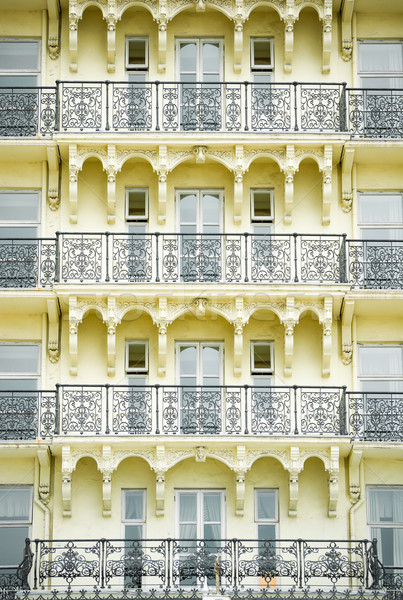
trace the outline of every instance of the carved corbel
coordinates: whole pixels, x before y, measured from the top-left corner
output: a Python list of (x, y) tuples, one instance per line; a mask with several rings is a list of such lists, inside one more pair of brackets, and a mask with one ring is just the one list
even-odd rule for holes
[(37, 450), (38, 461), (39, 463), (39, 487), (38, 492), (40, 500), (45, 504), (49, 503), (50, 485), (50, 453), (48, 448), (41, 448)]
[(209, 299), (200, 297), (194, 299), (191, 304), (191, 309), (195, 316), (199, 318), (205, 316), (207, 307), (208, 305), (208, 300)]
[(292, 65), (294, 46), (294, 25), (297, 18), (295, 7), (294, 0), (286, 0), (286, 4), (284, 20), (285, 27), (284, 38), (284, 73), (291, 73), (292, 69)]
[(322, 72), (326, 74), (330, 72), (330, 63), (332, 44), (332, 0), (324, 0), (324, 14), (322, 24), (323, 24), (322, 35)]
[(48, 47), (49, 57), (54, 60), (58, 58), (59, 54), (59, 43), (60, 21), (60, 8), (59, 4), (57, 0), (47, 0), (48, 20), (49, 18), (48, 27)]
[(350, 453), (349, 458), (349, 488), (350, 502), (354, 505), (360, 500), (361, 496), (360, 468), (362, 457), (362, 450), (356, 449), (358, 448), (353, 448)]
[(71, 489), (72, 473), (74, 469), (71, 457), (70, 446), (62, 446), (62, 490), (62, 505), (63, 517), (71, 517)]
[(241, 297), (235, 297), (235, 312), (236, 316), (234, 322), (234, 347), (233, 360), (234, 376), (238, 377), (242, 376), (243, 343), (243, 329), (245, 325), (244, 312), (244, 299)]
[(70, 72), (77, 72), (77, 61), (78, 39), (78, 21), (81, 16), (79, 17), (77, 10), (77, 0), (70, 0), (69, 5), (69, 40), (70, 62)]
[(167, 344), (167, 329), (168, 325), (167, 312), (167, 297), (159, 297), (159, 318), (156, 323), (158, 327), (158, 375), (161, 377), (166, 375), (166, 366)]
[(104, 321), (107, 327), (107, 374), (110, 378), (115, 376), (116, 348), (116, 327), (120, 322), (115, 316), (110, 316)]
[(197, 462), (201, 462), (205, 463), (206, 461), (207, 456), (206, 452), (206, 448), (202, 446), (198, 446), (200, 447), (196, 447), (195, 452), (195, 461)]
[(59, 307), (56, 299), (48, 299), (47, 302), (48, 324), (48, 353), (49, 359), (51, 363), (55, 363), (58, 361), (60, 353), (59, 340), (60, 336), (59, 311)]
[(326, 377), (330, 376), (330, 368), (332, 348), (332, 313), (333, 301), (331, 297), (325, 297), (324, 302), (324, 315), (322, 325), (322, 376)]
[(77, 223), (78, 189), (78, 174), (80, 170), (78, 162), (77, 151), (77, 144), (69, 144), (69, 194), (70, 216), (70, 221), (73, 225)]
[(59, 152), (57, 146), (48, 146), (47, 149), (48, 177), (48, 201), (50, 210), (54, 211), (58, 209), (60, 204), (59, 191), (59, 184), (60, 178), (59, 171), (60, 161)]
[(70, 375), (75, 376), (77, 375), (78, 342), (78, 326), (82, 320), (82, 316), (78, 313), (77, 308), (77, 297), (71, 296), (69, 299), (69, 343), (70, 365)]
[(193, 0), (193, 2), (196, 6), (196, 12), (204, 12), (206, 8), (205, 1), (206, 0)]
[(111, 517), (112, 485), (112, 451), (110, 446), (103, 446), (102, 451), (102, 465), (101, 469), (102, 477), (102, 494), (103, 516), (106, 517)]
[(331, 145), (326, 145), (324, 149), (323, 181), (322, 190), (322, 224), (327, 226), (330, 222), (330, 215), (332, 196), (332, 173), (333, 167), (332, 162), (333, 150)]
[(164, 516), (165, 502), (165, 473), (162, 471), (157, 471), (156, 474), (156, 516), (159, 517)]
[(295, 315), (295, 299), (292, 297), (286, 297), (286, 315), (282, 322), (285, 328), (284, 341), (284, 376), (289, 377), (292, 375), (292, 363), (294, 351), (294, 329), (297, 322)]
[(243, 179), (245, 171), (244, 166), (244, 150), (242, 145), (237, 145), (235, 149), (235, 153), (236, 165), (234, 171), (234, 224), (239, 225), (242, 219), (243, 195)]
[(114, 14), (108, 14), (107, 20), (107, 70), (110, 74), (115, 72), (116, 42), (116, 27), (117, 19)]
[(115, 222), (116, 191), (116, 176), (119, 169), (117, 164), (117, 160), (116, 145), (108, 145), (108, 160), (106, 168), (107, 178), (107, 220), (108, 224), (114, 224)]
[(166, 71), (166, 61), (167, 39), (167, 18), (165, 14), (160, 14), (157, 20), (158, 26), (158, 72), (163, 73)]
[(206, 162), (206, 158), (208, 151), (208, 147), (203, 145), (193, 146), (193, 154), (195, 155), (196, 163), (200, 164)]
[(329, 488), (329, 497), (328, 512), (328, 516), (333, 518), (337, 516), (337, 508), (339, 489), (339, 448), (333, 445), (330, 449), (330, 459), (329, 478), (328, 482)]
[(354, 161), (354, 155), (355, 151), (354, 148), (344, 148), (341, 163), (341, 172), (342, 194), (341, 202), (342, 210), (346, 213), (350, 212), (352, 208), (353, 195), (352, 186), (352, 172)]
[(345, 61), (349, 61), (352, 56), (352, 19), (354, 7), (354, 0), (345, 0), (342, 2), (341, 15), (341, 21), (342, 59)]
[(167, 192), (167, 176), (168, 172), (167, 155), (167, 146), (159, 146), (158, 155), (159, 166), (157, 171), (158, 175), (158, 224), (165, 224), (166, 220)]
[(289, 502), (288, 513), (290, 517), (297, 517), (297, 509), (299, 494), (299, 473), (301, 469), (299, 462), (300, 452), (298, 447), (291, 447), (290, 450), (289, 482)]
[(294, 200), (294, 176), (296, 171), (298, 170), (295, 164), (295, 149), (293, 145), (287, 145), (286, 150), (286, 162), (284, 172), (285, 177), (284, 182), (284, 224), (291, 224), (292, 220), (292, 211)]
[(240, 73), (242, 68), (243, 46), (243, 27), (245, 20), (241, 14), (236, 14), (234, 21), (234, 59), (233, 68), (235, 73)]
[(244, 516), (245, 492), (245, 471), (237, 471), (236, 474), (236, 516)]
[(342, 357), (342, 361), (344, 365), (350, 365), (352, 358), (352, 323), (354, 312), (354, 308), (355, 302), (352, 300), (348, 300), (344, 299), (342, 307), (341, 326)]

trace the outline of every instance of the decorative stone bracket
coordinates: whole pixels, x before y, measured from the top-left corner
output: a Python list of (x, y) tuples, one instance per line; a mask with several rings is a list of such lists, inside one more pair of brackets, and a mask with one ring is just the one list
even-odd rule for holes
[(60, 158), (59, 151), (57, 146), (47, 146), (48, 180), (48, 201), (50, 210), (54, 211), (58, 209), (60, 205), (59, 187), (60, 183)]
[(166, 145), (161, 145), (158, 149), (158, 168), (157, 172), (158, 176), (158, 223), (162, 225), (166, 223), (167, 195), (167, 175), (169, 171), (168, 166), (168, 154)]
[(285, 314), (285, 318), (281, 320), (285, 327), (284, 344), (284, 376), (289, 377), (292, 375), (292, 362), (294, 351), (294, 328), (298, 321), (295, 308), (295, 297), (287, 297), (286, 299)]
[(322, 326), (322, 376), (326, 377), (330, 376), (330, 369), (332, 349), (332, 319), (333, 301), (332, 297), (324, 297), (324, 306)]
[(342, 4), (341, 13), (341, 40), (342, 46), (341, 51), (343, 60), (347, 61), (351, 60), (352, 54), (352, 19), (354, 8), (354, 0), (343, 0)]
[(290, 517), (297, 517), (297, 509), (299, 493), (299, 474), (303, 468), (300, 463), (300, 452), (298, 447), (291, 447), (290, 450), (289, 482), (289, 504), (288, 513)]
[(333, 446), (330, 449), (330, 465), (328, 470), (329, 474), (328, 487), (329, 498), (328, 509), (328, 516), (332, 518), (337, 517), (337, 509), (339, 490), (339, 447)]
[(79, 166), (77, 152), (77, 144), (69, 144), (69, 194), (70, 216), (70, 223), (77, 224), (78, 191), (78, 174), (82, 167)]
[(60, 353), (60, 312), (57, 300), (55, 299), (48, 299), (47, 302), (48, 324), (48, 353), (49, 359), (51, 363), (55, 363), (58, 361)]
[(62, 485), (61, 489), (62, 493), (62, 505), (63, 517), (71, 517), (71, 500), (72, 494), (71, 485), (72, 473), (75, 468), (71, 455), (71, 451), (70, 446), (64, 445), (62, 448)]
[(114, 224), (115, 222), (116, 191), (116, 175), (121, 170), (121, 166), (118, 165), (116, 147), (115, 145), (108, 145), (107, 152), (107, 163), (104, 169), (107, 174), (107, 220), (108, 224)]
[(352, 358), (352, 323), (354, 312), (354, 307), (355, 303), (354, 300), (348, 300), (344, 299), (342, 307), (341, 330), (341, 338), (342, 346), (341, 350), (342, 354), (342, 361), (344, 365), (350, 365)]
[(99, 469), (102, 474), (102, 494), (103, 516), (106, 517), (111, 517), (112, 501), (112, 474), (116, 467), (113, 465), (113, 461), (112, 452), (111, 446), (102, 446), (102, 461), (101, 466)]
[(362, 490), (361, 489), (360, 472), (362, 457), (362, 450), (356, 449), (358, 448), (353, 448), (350, 453), (349, 458), (349, 487), (350, 501), (353, 505), (357, 503), (360, 499)]
[(49, 57), (52, 59), (57, 59), (59, 55), (60, 47), (59, 48), (60, 24), (60, 5), (58, 0), (47, 0), (48, 20), (48, 47)]
[(39, 463), (39, 488), (38, 492), (40, 500), (45, 504), (49, 503), (50, 487), (50, 453), (48, 448), (41, 448), (37, 450), (38, 461)]
[(244, 160), (244, 150), (242, 145), (236, 145), (235, 150), (235, 167), (233, 171), (234, 173), (234, 210), (233, 214), (234, 224), (238, 226), (241, 222), (242, 217), (243, 197), (243, 178), (245, 173)]
[(120, 325), (121, 319), (116, 317), (116, 299), (112, 297), (108, 297), (108, 314), (104, 322), (107, 327), (107, 374), (111, 377), (115, 376), (116, 347), (116, 328), (119, 323)]
[(332, 163), (333, 149), (331, 145), (325, 145), (324, 150), (323, 169), (322, 198), (322, 224), (327, 226), (330, 222), (330, 214), (332, 199), (332, 175), (333, 165)]
[(284, 173), (284, 224), (291, 224), (292, 220), (292, 211), (294, 200), (294, 176), (298, 168), (295, 162), (295, 149), (294, 145), (287, 145), (286, 150)]
[(75, 376), (77, 375), (78, 349), (78, 326), (82, 321), (82, 312), (78, 311), (77, 302), (77, 297), (73, 296), (70, 296), (69, 301), (69, 343), (70, 365), (70, 375)]
[(234, 376), (239, 377), (242, 375), (243, 344), (243, 330), (246, 323), (244, 313), (244, 301), (243, 297), (235, 297), (235, 318), (233, 322), (234, 328), (234, 345), (233, 362)]
[(354, 161), (354, 155), (355, 151), (354, 148), (348, 148), (344, 147), (341, 162), (341, 172), (342, 194), (341, 202), (342, 210), (346, 213), (350, 212), (352, 208), (353, 196), (352, 173)]

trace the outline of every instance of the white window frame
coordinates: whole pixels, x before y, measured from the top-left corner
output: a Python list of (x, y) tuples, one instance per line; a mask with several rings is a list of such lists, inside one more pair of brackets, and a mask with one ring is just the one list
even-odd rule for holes
[(376, 348), (380, 349), (385, 348), (398, 348), (401, 350), (402, 364), (402, 369), (401, 374), (397, 375), (380, 374), (366, 375), (362, 374), (360, 370), (360, 364), (361, 360), (360, 355), (358, 364), (359, 372), (358, 374), (360, 382), (369, 381), (369, 382), (374, 381), (403, 382), (403, 345), (401, 344), (386, 343), (382, 344), (372, 343), (367, 343), (363, 344), (358, 344), (358, 354), (360, 354), (360, 348)]
[(204, 386), (200, 382), (202, 375), (202, 347), (213, 345), (219, 347), (220, 376), (220, 386), (224, 385), (224, 369), (225, 365), (224, 360), (224, 347), (225, 343), (222, 341), (209, 340), (197, 341), (176, 341), (175, 345), (176, 347), (176, 363), (177, 381), (180, 381), (181, 377), (180, 368), (180, 347), (188, 347), (197, 346), (197, 371), (195, 375), (197, 381), (196, 386)]
[[(257, 224), (273, 224), (274, 220), (274, 188), (251, 188), (250, 192), (251, 204), (251, 222)], [(254, 211), (254, 204), (255, 194), (260, 192), (265, 192), (269, 194), (270, 198), (270, 216), (268, 217), (255, 216)]]
[[(371, 490), (375, 490), (386, 489), (392, 493), (394, 489), (398, 488), (402, 490), (403, 486), (401, 485), (368, 485), (366, 488), (367, 510), (367, 522), (369, 535), (369, 539), (373, 539), (374, 536), (372, 532), (373, 528), (398, 529), (403, 529), (403, 522), (395, 521), (371, 521), (370, 516), (370, 496)], [(385, 565), (388, 567), (403, 567), (403, 564), (399, 565)], [(378, 544), (379, 546), (379, 539)]]
[(402, 230), (402, 238), (384, 238), (390, 241), (403, 239), (403, 221), (399, 222), (366, 222), (361, 220), (360, 209), (361, 197), (370, 196), (384, 197), (389, 195), (394, 196), (400, 195), (402, 206), (402, 215), (403, 213), (403, 192), (400, 190), (392, 191), (394, 190), (367, 190), (369, 191), (362, 190), (358, 191), (359, 199), (358, 226), (363, 240), (368, 239), (363, 236), (364, 231), (369, 229), (384, 230)]
[(0, 78), (3, 76), (32, 75), (36, 75), (37, 79), (36, 86), (40, 86), (41, 62), (41, 38), (19, 38), (13, 37), (9, 38), (5, 37), (1, 37), (0, 42), (23, 43), (30, 43), (34, 42), (37, 43), (38, 50), (37, 57), (37, 69), (24, 69), (16, 70), (12, 69), (6, 70), (0, 70)]
[(226, 517), (225, 513), (226, 499), (226, 489), (208, 488), (178, 488), (174, 490), (175, 506), (175, 533), (178, 540), (180, 536), (180, 499), (179, 501), (180, 494), (197, 494), (197, 521), (196, 525), (197, 531), (197, 539), (203, 539), (202, 531), (201, 530), (204, 523), (203, 514), (203, 504), (202, 499), (204, 493), (216, 493), (220, 494), (221, 510), (221, 532), (220, 539), (225, 539), (225, 521)]
[[(149, 188), (143, 187), (129, 187), (125, 189), (125, 215), (127, 223), (137, 222), (141, 222), (143, 223), (148, 222), (149, 216)], [(129, 215), (129, 192), (144, 192), (145, 196), (145, 211), (144, 215), (140, 216), (133, 216)]]
[[(251, 72), (268, 72), (272, 73), (274, 69), (274, 38), (265, 36), (261, 37), (255, 36), (250, 38), (250, 56)], [(254, 45), (255, 41), (265, 41), (270, 43), (270, 52), (272, 60), (271, 64), (263, 65), (256, 65), (254, 59)]]
[[(261, 375), (274, 376), (274, 342), (269, 340), (254, 340), (250, 342), (250, 363), (251, 375)], [(270, 357), (271, 367), (270, 369), (266, 368), (255, 368), (254, 363), (254, 346), (257, 344), (262, 345), (266, 345), (270, 347)]]
[(33, 221), (22, 218), (15, 221), (9, 220), (0, 220), (0, 230), (2, 229), (16, 227), (26, 228), (31, 227), (35, 227), (37, 231), (37, 238), (41, 237), (40, 236), (41, 210), (41, 189), (26, 189), (22, 188), (20, 189), (16, 188), (8, 189), (0, 188), (0, 198), (2, 194), (8, 194), (29, 193), (36, 194), (37, 198), (38, 211), (37, 212), (37, 219)]
[[(279, 514), (279, 492), (278, 488), (255, 488), (254, 493), (254, 518), (256, 529), (256, 539), (258, 539), (258, 527), (260, 524), (264, 525), (268, 524), (271, 525), (275, 524), (275, 536), (277, 540), (278, 538)], [(275, 516), (270, 519), (259, 519), (258, 514), (258, 494), (262, 491), (269, 491), (274, 492), (275, 498)]]
[[(389, 44), (400, 44), (402, 53), (403, 54), (403, 39), (376, 39), (364, 38), (358, 40), (358, 48), (359, 52), (358, 63), (358, 72), (361, 88), (362, 86), (362, 78), (403, 78), (403, 71), (367, 71), (361, 70), (361, 54), (360, 50), (363, 45), (368, 44), (378, 44), (382, 45)], [(387, 90), (393, 89), (388, 87)]]
[[(128, 73), (133, 72), (147, 72), (149, 68), (149, 40), (147, 36), (127, 36), (125, 42), (125, 54), (126, 52), (125, 60), (126, 70)], [(131, 41), (145, 41), (145, 63), (142, 64), (132, 65), (129, 64), (129, 45)]]
[[(203, 73), (202, 70), (202, 49), (203, 43), (210, 43), (219, 44), (220, 59), (219, 60), (219, 81), (223, 82), (224, 64), (224, 38), (208, 37), (181, 37), (175, 39), (176, 55), (176, 62), (177, 80), (180, 81), (181, 74), (180, 67), (180, 43), (196, 43), (197, 47), (196, 70), (196, 83), (202, 82)], [(215, 85), (212, 82), (211, 85)]]
[(37, 370), (30, 372), (6, 372), (1, 370), (1, 364), (0, 367), (0, 380), (27, 380), (34, 379), (37, 381), (38, 389), (39, 389), (40, 374), (41, 364), (41, 344), (37, 342), (22, 342), (4, 341), (0, 342), (0, 346), (36, 346), (38, 349), (38, 357)]
[[(197, 197), (197, 202), (198, 212), (195, 225), (196, 227), (196, 234), (202, 235), (204, 232), (201, 230), (203, 226), (202, 201), (201, 201), (203, 194), (216, 194), (219, 196), (220, 206), (219, 217), (220, 215), (219, 232), (222, 233), (224, 220), (224, 189), (211, 188), (179, 188), (175, 190), (176, 200), (177, 227), (179, 232), (181, 227), (180, 206), (180, 196), (183, 194), (195, 194)], [(216, 235), (214, 234), (205, 234), (208, 235)]]
[[(146, 534), (147, 510), (147, 503), (146, 499), (147, 493), (147, 488), (122, 488), (122, 503), (121, 507), (122, 513), (122, 517), (121, 521), (123, 530), (122, 535), (123, 539), (125, 539), (126, 525), (142, 525), (142, 539), (146, 539)], [(126, 492), (133, 492), (131, 491), (141, 492), (143, 497), (143, 519), (127, 519), (125, 515), (126, 515)]]
[[(149, 371), (149, 340), (126, 340), (125, 359), (125, 367), (126, 375), (132, 378), (133, 375), (147, 375)], [(139, 368), (133, 369), (129, 368), (129, 350), (130, 344), (144, 344), (145, 348), (145, 368)]]
[[(15, 520), (14, 521), (8, 520), (0, 520), (0, 528), (15, 528), (22, 527), (27, 528), (27, 537), (31, 537), (32, 520), (33, 512), (33, 485), (27, 485), (1, 484), (0, 487), (1, 490), (8, 489), (13, 489), (17, 488), (21, 489), (29, 490), (29, 514), (27, 519)], [(19, 564), (0, 564), (0, 568), (8, 569), (12, 569), (17, 568), (23, 559), (23, 554), (24, 548), (21, 548), (21, 558)]]

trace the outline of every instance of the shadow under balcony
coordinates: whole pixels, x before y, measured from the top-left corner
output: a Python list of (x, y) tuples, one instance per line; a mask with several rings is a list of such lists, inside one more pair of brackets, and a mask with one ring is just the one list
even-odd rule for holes
[[(194, 600), (208, 593), (228, 596), (232, 600), (276, 593), (276, 597), (326, 598), (347, 600), (351, 593), (360, 594), (357, 598), (383, 597), (371, 592), (384, 591), (388, 581), (384, 575), (384, 569), (378, 558), (376, 540), (330, 540), (220, 539), (86, 539), (26, 540), (23, 560), (16, 573), (20, 584), (14, 585), (14, 589), (31, 590), (17, 595), (23, 598), (41, 598), (50, 593), (68, 593), (69, 598), (94, 598), (105, 590), (109, 599), (122, 598), (125, 590), (138, 597), (169, 598), (186, 598), (189, 593)], [(393, 590), (401, 589), (395, 580)]]
[(219, 284), (223, 283), (272, 284), (347, 284), (359, 289), (403, 289), (403, 240), (349, 240), (345, 235), (287, 234), (236, 234), (126, 233), (88, 233), (57, 233), (55, 239), (0, 239), (0, 288), (49, 288), (58, 282), (69, 284), (86, 283), (90, 284), (185, 283)]
[(86, 82), (70, 81), (58, 81), (54, 87), (22, 88), (0, 88), (0, 136), (11, 137), (50, 136), (57, 132), (112, 132), (119, 133), (142, 132), (221, 132), (330, 133), (344, 133), (367, 138), (403, 138), (403, 90), (347, 88), (346, 83), (265, 83), (243, 82), (189, 83), (157, 81), (140, 83), (101, 81)]
[(57, 385), (55, 391), (0, 391), (0, 441), (17, 443), (54, 438), (58, 436), (130, 436), (186, 436), (247, 436), (251, 438), (268, 437), (344, 437), (373, 442), (403, 442), (403, 393), (361, 392), (346, 391), (344, 387), (275, 386), (271, 387), (243, 386), (174, 386)]

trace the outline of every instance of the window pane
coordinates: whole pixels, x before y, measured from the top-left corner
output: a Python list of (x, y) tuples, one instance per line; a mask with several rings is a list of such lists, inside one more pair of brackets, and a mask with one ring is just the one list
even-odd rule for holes
[(216, 346), (204, 346), (202, 351), (203, 361), (203, 376), (205, 377), (218, 376), (220, 371), (220, 349)]
[(252, 217), (270, 219), (272, 215), (271, 214), (271, 194), (269, 190), (253, 190), (253, 213)]
[(203, 495), (204, 507), (203, 505), (204, 519), (204, 523), (212, 522), (216, 523), (221, 521), (221, 495), (218, 493), (206, 493)]
[(218, 195), (216, 195), (205, 193), (203, 195), (202, 202), (203, 220), (203, 224), (212, 224), (219, 225), (220, 221), (220, 199)]
[(403, 523), (403, 488), (391, 487), (390, 488), (370, 489), (369, 499), (370, 517), (370, 522), (388, 522)]
[(253, 342), (253, 369), (256, 370), (271, 370), (271, 345), (267, 343)]
[(25, 540), (28, 536), (28, 526), (22, 526), (20, 527), (0, 527), (0, 566), (17, 566), (22, 562), (25, 544)]
[[(26, 90), (17, 90), (16, 93), (30, 93), (33, 99), (34, 105), (37, 94), (36, 90), (34, 89), (38, 83), (38, 79), (37, 75), (19, 75), (0, 75), (0, 88), (19, 88), (17, 87), (31, 88)], [(3, 91), (8, 91), (6, 90), (0, 90)]]
[(271, 44), (269, 40), (253, 40), (254, 66), (271, 66), (272, 62), (271, 53)]
[(378, 553), (380, 561), (386, 566), (403, 566), (403, 528), (389, 528), (375, 527), (371, 529), (371, 536), (376, 538), (378, 541)]
[(128, 45), (128, 64), (131, 66), (144, 66), (146, 63), (146, 40), (137, 39), (133, 40), (129, 40)]
[(257, 490), (257, 520), (276, 519), (276, 494), (275, 490)]
[(195, 375), (197, 370), (196, 363), (196, 358), (197, 354), (195, 346), (191, 346), (187, 347), (180, 347), (180, 375)]
[(196, 213), (196, 208), (197, 204), (196, 200), (196, 196), (197, 195), (193, 194), (180, 195), (180, 219), (181, 223), (186, 224), (184, 223), (192, 224), (196, 223), (197, 218)]
[(125, 494), (125, 519), (134, 520), (140, 520), (144, 521), (144, 492), (140, 490), (128, 490), (124, 492)]
[(403, 70), (402, 51), (402, 44), (398, 43), (390, 43), (375, 42), (371, 43), (364, 43), (360, 44), (360, 71), (379, 72), (398, 72)]
[[(363, 240), (403, 240), (403, 228), (396, 228), (382, 227), (373, 228), (375, 227), (369, 228), (365, 227), (361, 228), (361, 236)], [(374, 244), (378, 247), (380, 247), (384, 244)], [(386, 244), (386, 247), (391, 247), (391, 244)], [(371, 245), (369, 243), (369, 248)]]
[(402, 348), (398, 346), (394, 347), (360, 347), (359, 352), (360, 373), (362, 376), (369, 375), (383, 375), (398, 376), (403, 375), (402, 362)]
[(0, 41), (0, 70), (3, 71), (8, 70), (12, 71), (25, 70), (38, 70), (38, 42), (32, 41)]
[(359, 198), (360, 218), (360, 222), (365, 223), (403, 223), (402, 197), (400, 194), (379, 194), (381, 195), (371, 194), (367, 195), (361, 194)]
[(24, 192), (0, 192), (0, 221), (23, 221), (27, 222), (38, 221), (39, 204), (37, 192)]
[(258, 527), (258, 540), (266, 540), (264, 539), (272, 540), (276, 538), (275, 531), (275, 525), (273, 524), (259, 524)]
[(180, 517), (179, 515), (180, 522), (189, 522), (196, 523), (197, 519), (197, 493), (183, 493), (179, 495), (180, 507)]
[(147, 213), (146, 206), (147, 199), (147, 195), (146, 190), (130, 190), (127, 192), (128, 212), (128, 217), (145, 217)]
[(4, 379), (0, 378), (0, 391), (34, 391), (37, 389), (38, 381), (35, 379), (27, 379), (23, 378), (13, 379)]
[(207, 43), (203, 43), (202, 51), (203, 61), (203, 73), (219, 73), (220, 67), (220, 47), (218, 43), (205, 42)]
[(125, 539), (128, 540), (138, 540), (143, 538), (143, 525), (138, 524), (140, 525), (126, 525), (125, 528)]
[(196, 524), (181, 524), (179, 530), (179, 535), (181, 539), (189, 540), (193, 540), (197, 538), (197, 528)]
[(181, 43), (179, 53), (180, 51), (180, 72), (196, 72), (196, 42), (189, 42), (187, 43)]
[(30, 521), (31, 490), (29, 488), (13, 487), (8, 487), (0, 486), (0, 521)]
[(39, 347), (36, 345), (10, 344), (0, 344), (0, 368), (2, 373), (38, 373), (39, 355)]
[(143, 342), (131, 342), (128, 347), (128, 369), (133, 370), (139, 369), (144, 370), (146, 369), (146, 344)]

